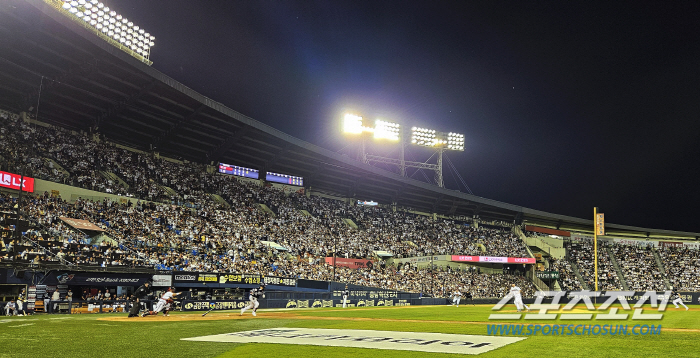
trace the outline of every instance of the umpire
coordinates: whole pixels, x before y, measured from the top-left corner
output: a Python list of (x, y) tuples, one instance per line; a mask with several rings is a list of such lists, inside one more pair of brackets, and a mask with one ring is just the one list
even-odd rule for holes
[[(131, 306), (128, 317), (134, 317), (138, 316), (142, 303), (144, 306), (147, 302), (142, 302), (147, 299), (151, 292), (151, 282), (147, 281), (135, 291), (132, 297)], [(148, 306), (144, 308), (148, 311)]]

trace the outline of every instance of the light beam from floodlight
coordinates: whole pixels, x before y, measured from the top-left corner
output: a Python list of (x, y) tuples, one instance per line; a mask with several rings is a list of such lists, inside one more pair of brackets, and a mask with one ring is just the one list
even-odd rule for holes
[(379, 120), (375, 120), (374, 137), (376, 139), (385, 139), (393, 141), (398, 141), (400, 134), (400, 124)]
[(345, 133), (354, 134), (361, 134), (363, 131), (362, 121), (362, 117), (347, 113), (344, 117), (344, 124), (343, 128)]

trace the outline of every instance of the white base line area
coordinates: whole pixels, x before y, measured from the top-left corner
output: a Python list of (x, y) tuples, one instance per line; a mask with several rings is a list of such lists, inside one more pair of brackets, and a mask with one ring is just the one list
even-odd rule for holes
[(265, 343), (311, 345), (411, 351), (464, 354), (481, 354), (527, 338), (519, 337), (504, 337), (434, 333), (362, 330), (326, 329), (284, 328), (275, 328), (189, 338), (185, 338), (181, 340), (196, 341), (242, 343)]

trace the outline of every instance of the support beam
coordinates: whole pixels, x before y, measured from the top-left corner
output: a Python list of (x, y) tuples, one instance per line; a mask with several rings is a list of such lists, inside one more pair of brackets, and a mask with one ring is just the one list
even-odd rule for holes
[(154, 137), (152, 141), (153, 148), (156, 148), (163, 144), (165, 144), (171, 140), (178, 129), (199, 115), (206, 107), (206, 105), (200, 105), (198, 108), (188, 115), (180, 118), (171, 126), (166, 130), (159, 135)]
[(207, 155), (207, 162), (211, 161), (218, 162), (221, 156), (226, 152), (240, 139), (250, 131), (250, 127), (246, 126), (239, 130), (235, 133), (224, 140), (211, 151)]
[[(45, 78), (42, 90), (47, 95), (51, 89), (74, 78), (79, 78), (87, 76), (92, 73), (99, 71), (97, 67), (99, 62), (95, 59), (91, 59), (84, 62), (78, 66), (74, 66), (63, 72), (59, 75), (52, 78)], [(39, 87), (37, 83), (37, 86), (23, 96), (22, 99), (24, 109), (28, 109), (36, 105), (37, 100), (39, 93)]]
[(291, 147), (291, 143), (287, 142), (283, 147), (283, 148), (276, 152), (271, 159), (267, 160), (264, 164), (263, 167), (265, 171), (266, 172), (274, 165), (279, 161), (282, 156), (288, 152)]
[(95, 123), (95, 131), (103, 124), (116, 117), (127, 107), (133, 104), (137, 99), (146, 94), (155, 86), (157, 80), (153, 79), (148, 83), (141, 87), (141, 89), (127, 98), (118, 102), (97, 116)]

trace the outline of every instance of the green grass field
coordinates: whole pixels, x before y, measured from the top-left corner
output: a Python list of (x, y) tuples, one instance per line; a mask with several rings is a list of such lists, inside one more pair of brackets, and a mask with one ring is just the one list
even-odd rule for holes
[[(354, 356), (409, 357), (459, 356), (451, 354), (357, 348), (283, 344), (198, 342), (180, 340), (186, 338), (268, 328), (314, 328), (446, 333), (487, 336), (487, 324), (509, 323), (518, 324), (625, 324), (632, 328), (635, 324), (662, 325), (661, 333), (656, 335), (588, 336), (584, 335), (530, 336), (523, 340), (478, 356), (485, 357), (681, 357), (700, 356), (700, 309), (694, 306), (688, 311), (670, 306), (659, 321), (545, 321), (531, 320), (488, 322), (491, 306), (462, 306), (458, 308), (450, 306), (377, 307), (345, 309), (334, 308), (274, 311), (259, 310), (257, 318), (248, 313), (240, 318), (237, 311), (212, 312), (206, 318), (199, 313), (172, 313), (170, 317), (126, 318), (126, 314), (40, 315), (25, 317), (0, 317), (0, 357), (164, 357), (240, 357), (246, 355), (268, 357), (321, 357), (330, 358)], [(512, 304), (504, 310), (513, 311)]]

